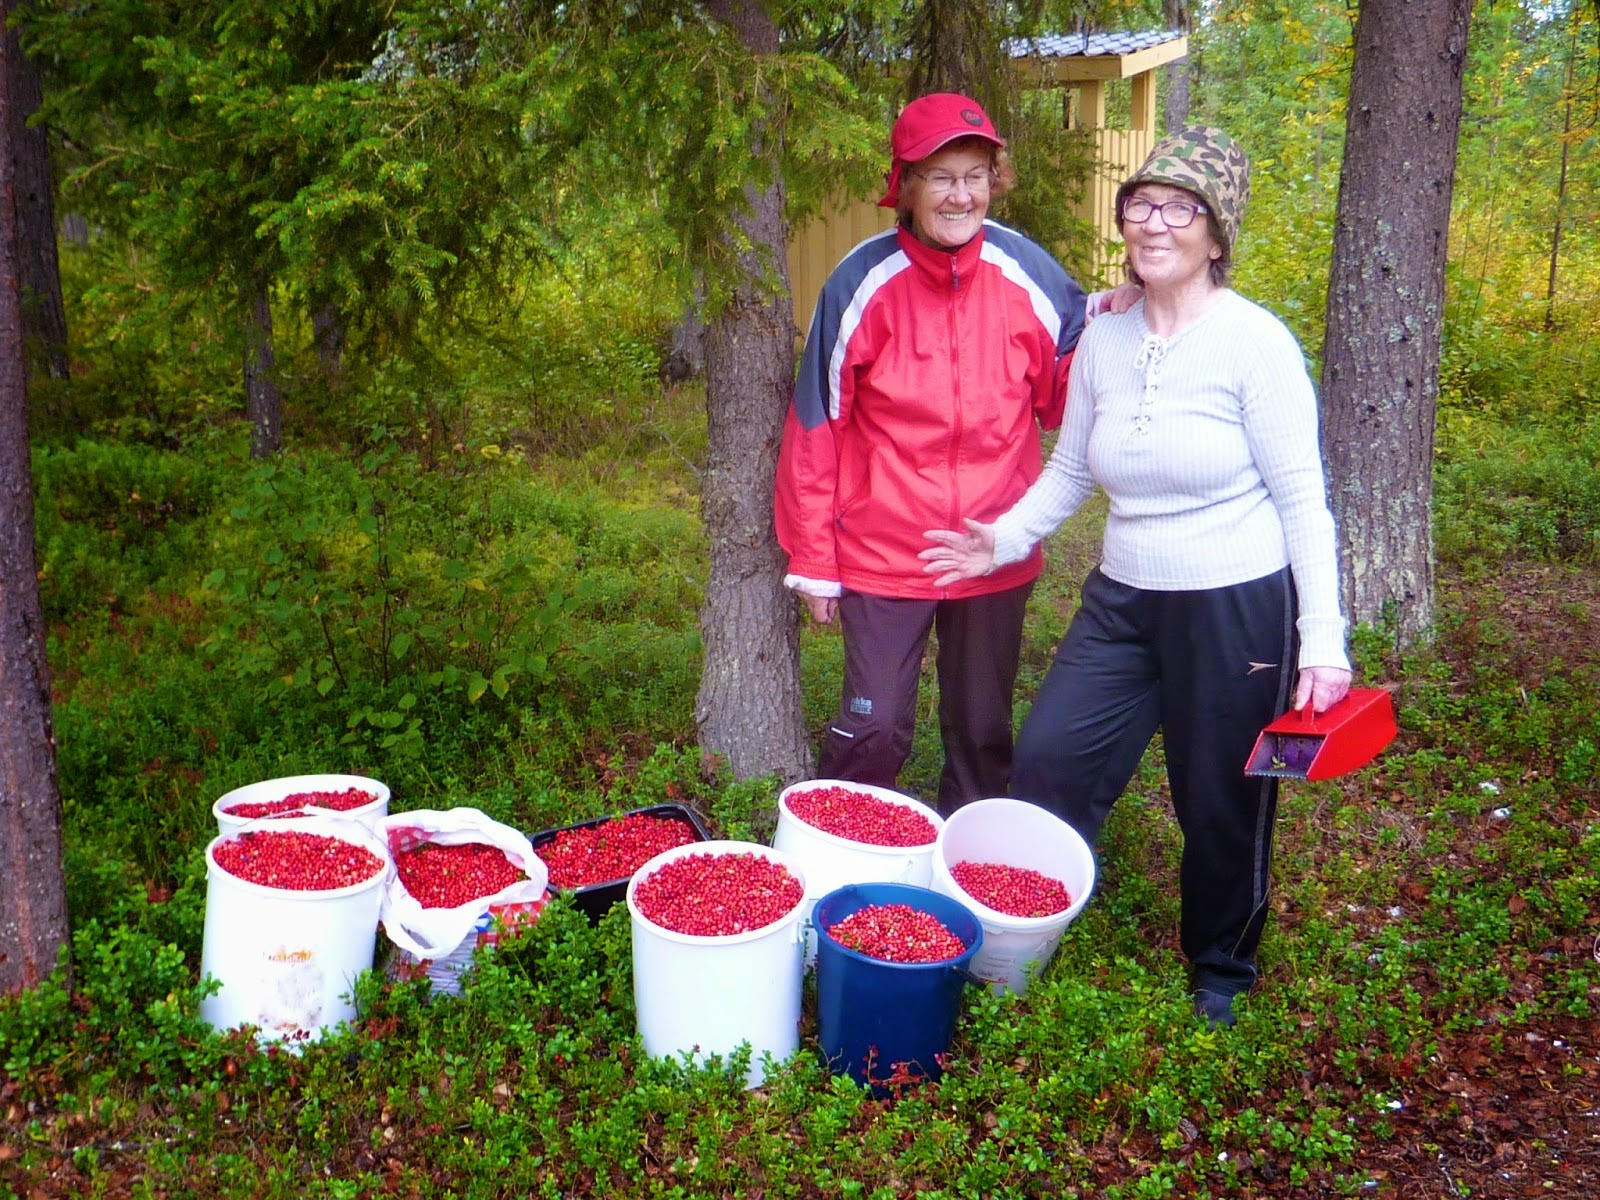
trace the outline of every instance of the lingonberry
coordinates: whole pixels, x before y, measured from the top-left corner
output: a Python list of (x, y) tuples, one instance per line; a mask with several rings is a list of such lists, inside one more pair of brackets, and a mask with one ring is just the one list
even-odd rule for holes
[(219, 843), (212, 852), (219, 867), (238, 878), (264, 886), (294, 891), (324, 891), (350, 886), (371, 878), (383, 869), (382, 859), (363, 847), (331, 836), (289, 830), (285, 831), (248, 831)]
[(527, 877), (500, 848), (484, 843), (445, 844), (425, 842), (395, 855), (396, 870), (402, 885), (424, 908), (453, 908), (499, 892)]
[(950, 867), (950, 875), (961, 888), (979, 902), (998, 912), (1017, 917), (1045, 917), (1064, 911), (1071, 906), (1072, 897), (1062, 882), (1032, 869), (987, 862), (963, 861)]
[(827, 933), (841, 944), (870, 957), (897, 963), (930, 963), (957, 957), (967, 949), (964, 942), (932, 914), (905, 904), (868, 905), (828, 927)]
[(307, 805), (338, 811), (350, 811), (372, 803), (379, 798), (372, 793), (353, 787), (342, 791), (309, 791), (293, 793), (273, 801), (242, 802), (227, 806), (223, 811), (233, 817), (249, 819), (281, 815), (302, 811)]
[(782, 865), (756, 853), (690, 854), (671, 860), (637, 883), (633, 902), (646, 920), (674, 932), (705, 937), (728, 936), (763, 928), (791, 913), (804, 897), (801, 882)]
[(936, 827), (925, 815), (906, 804), (895, 803), (864, 792), (837, 786), (825, 786), (789, 794), (784, 801), (792, 815), (809, 826), (848, 840), (872, 845), (898, 847), (923, 846), (935, 841), (938, 834)]
[(571, 889), (629, 878), (642, 865), (666, 850), (698, 840), (697, 831), (685, 821), (642, 813), (635, 813), (609, 819), (601, 824), (564, 829), (548, 842), (537, 847), (538, 855), (548, 868), (551, 887)]

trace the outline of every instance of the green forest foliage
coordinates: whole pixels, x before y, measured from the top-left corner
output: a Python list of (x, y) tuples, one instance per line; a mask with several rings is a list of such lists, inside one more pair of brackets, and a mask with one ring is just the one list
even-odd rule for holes
[[(1021, 1001), (972, 994), (945, 1083), (880, 1105), (802, 1053), (760, 1094), (741, 1090), (738, 1068), (642, 1062), (634, 1031), (626, 914), (590, 926), (563, 900), (449, 1002), (374, 976), (359, 987), (363, 1025), (293, 1057), (209, 1032), (196, 1020), (210, 802), (233, 785), (305, 771), (355, 770), (389, 782), (398, 808), (472, 806), (528, 831), (669, 799), (693, 803), (728, 837), (771, 836), (773, 784), (719, 779), (692, 745), (705, 551), (696, 498), (706, 435), (698, 384), (664, 387), (657, 372), (692, 286), (685, 260), (714, 241), (707, 220), (737, 193), (749, 121), (742, 61), (677, 5), (550, 6), (124, 3), (31, 7), (55, 122), (71, 131), (61, 205), (95, 224), (87, 244), (63, 246), (75, 369), (70, 382), (37, 381), (33, 404), (40, 585), (49, 626), (77, 994), (51, 984), (0, 1003), (5, 1101), (34, 1104), (16, 1155), (0, 1160), (0, 1196), (23, 1193), (62, 1159), (90, 1196), (134, 1161), (147, 1195), (717, 1195), (1018, 1196), (1089, 1184), (1103, 1145), (1133, 1146), (1119, 1197), (1237, 1194), (1257, 1153), (1324, 1194), (1360, 1191), (1357, 1132), (1381, 1138), (1405, 1071), (1458, 1034), (1512, 1041), (1537, 1024), (1600, 1017), (1600, 966), (1579, 959), (1526, 994), (1508, 984), (1600, 911), (1596, 679), (1584, 670), (1517, 679), (1494, 629), (1474, 634), (1469, 688), (1431, 651), (1395, 662), (1378, 630), (1356, 639), (1366, 679), (1398, 686), (1405, 737), (1354, 786), (1288, 788), (1278, 876), (1284, 912), (1262, 951), (1270, 979), (1227, 1044), (1192, 1021), (1174, 946), (1176, 842), (1153, 756), (1108, 830), (1106, 868), (1118, 883), (1075, 925), (1050, 973)], [(1451, 576), (1489, 587), (1509, 557), (1592, 571), (1600, 528), (1600, 347), (1596, 17), (1584, 6), (1479, 6), (1453, 224), (1436, 500), (1439, 555)], [(1257, 163), (1237, 285), (1288, 319), (1315, 358), (1335, 205), (1352, 11), (1324, 0), (1224, 0), (1195, 31), (1195, 114), (1238, 133)], [(838, 183), (871, 187), (895, 90), (873, 48), (893, 44), (901, 6), (797, 6), (786, 13), (795, 50), (775, 63), (796, 215)], [(236, 296), (251, 271), (271, 281), (287, 410), (286, 453), (252, 464), (240, 409)], [(1093, 511), (1058, 536), (1031, 615), (1022, 686), (1037, 682), (1098, 538)], [(811, 629), (804, 645), (807, 712), (817, 728), (835, 701), (839, 640)], [(315, 357), (310, 316), (324, 302), (343, 313), (353, 340), (342, 377), (329, 379)], [(925, 794), (938, 776), (930, 707), (905, 787)], [(1483, 839), (1484, 796), (1514, 780), (1516, 821)], [(1434, 898), (1385, 921), (1404, 885)]]

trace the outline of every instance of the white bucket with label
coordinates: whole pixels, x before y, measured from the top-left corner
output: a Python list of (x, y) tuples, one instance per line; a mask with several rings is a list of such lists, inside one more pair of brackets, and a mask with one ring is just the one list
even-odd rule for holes
[(309, 806), (304, 815), (326, 814), (356, 820), (371, 827), (389, 812), (390, 790), (384, 783), (364, 776), (334, 773), (297, 775), (260, 781), (233, 789), (217, 799), (211, 807), (220, 833), (237, 832), (258, 819), (282, 819), (236, 815), (228, 811), (238, 805), (272, 803), (300, 793), (330, 792), (337, 793), (355, 789), (371, 794), (375, 799), (356, 809), (334, 810)]
[(798, 1049), (803, 967), (802, 902), (783, 917), (757, 930), (723, 936), (703, 936), (678, 933), (650, 921), (639, 910), (635, 897), (639, 884), (668, 863), (690, 855), (753, 854), (784, 866), (805, 888), (805, 869), (787, 854), (759, 844), (736, 841), (706, 841), (675, 847), (646, 862), (630, 879), (625, 897), (631, 918), (634, 991), (638, 1027), (646, 1052), (653, 1057), (677, 1058), (688, 1052), (700, 1064), (713, 1055), (725, 1058), (747, 1041), (752, 1053), (745, 1086), (758, 1087), (764, 1078), (763, 1055), (781, 1063)]
[[(1069, 824), (1038, 805), (1009, 797), (977, 800), (957, 810), (942, 827), (933, 858), (932, 888), (966, 904), (979, 917), (984, 929), (983, 943), (970, 968), (973, 974), (989, 982), (996, 993), (1025, 991), (1028, 980), (1043, 970), (1055, 952), (1065, 930), (1086, 905), (1096, 880), (1094, 851)], [(1072, 902), (1065, 911), (1043, 917), (1017, 917), (989, 908), (960, 887), (951, 874), (951, 867), (967, 860), (1035, 870), (1064, 884)]]
[(361, 822), (325, 816), (261, 819), (242, 832), (300, 832), (336, 838), (369, 850), (383, 865), (370, 878), (350, 886), (322, 891), (294, 891), (252, 883), (223, 869), (214, 855), (218, 846), (241, 835), (221, 834), (207, 846), (207, 890), (201, 973), (219, 980), (221, 989), (201, 1001), (200, 1018), (218, 1030), (254, 1025), (262, 1042), (304, 1043), (357, 1015), (350, 998), (356, 976), (372, 967), (384, 888), (394, 869), (386, 844)]
[(814, 790), (837, 787), (914, 810), (928, 819), (937, 833), (945, 822), (935, 809), (899, 792), (878, 786), (839, 780), (821, 779), (801, 782), (785, 788), (779, 796), (773, 847), (799, 860), (806, 870), (806, 895), (804, 903), (807, 966), (815, 962), (817, 947), (816, 935), (811, 926), (811, 914), (819, 898), (847, 884), (874, 883), (901, 883), (930, 887), (936, 840), (917, 846), (881, 846), (856, 841), (821, 830), (799, 819), (788, 806), (791, 798)]

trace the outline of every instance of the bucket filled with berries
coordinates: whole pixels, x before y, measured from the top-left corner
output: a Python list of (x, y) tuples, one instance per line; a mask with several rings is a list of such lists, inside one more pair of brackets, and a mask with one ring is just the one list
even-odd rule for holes
[(973, 979), (969, 966), (984, 944), (984, 930), (978, 918), (961, 902), (927, 888), (895, 883), (848, 884), (820, 898), (813, 916), (819, 945), (816, 971), (819, 1044), (831, 1067), (882, 1094), (896, 1085), (938, 1079), (960, 1015), (965, 985)]
[(781, 1061), (797, 1050), (801, 999), (805, 869), (789, 855), (758, 843), (715, 840), (675, 847), (651, 859), (632, 876), (625, 896), (631, 919), (634, 987), (638, 1027), (646, 1052), (654, 1057), (726, 1058), (746, 1043), (751, 1053), (745, 1085), (757, 1087), (764, 1077), (764, 1058)]
[(974, 974), (990, 982), (996, 992), (1021, 992), (1052, 958), (1067, 927), (1085, 907), (1096, 880), (1094, 852), (1072, 826), (1038, 805), (1011, 798), (988, 798), (971, 803), (954, 812), (941, 830), (933, 860), (933, 888), (966, 904), (982, 921), (985, 943), (971, 965)]
[(384, 931), (397, 950), (397, 968), (423, 970), (438, 993), (455, 994), (478, 946), (496, 944), (502, 936), (533, 920), (546, 901), (547, 870), (524, 834), (471, 807), (443, 810), (415, 810), (387, 816), (378, 825), (395, 865), (395, 874), (385, 892), (382, 913)]
[(360, 775), (325, 773), (289, 776), (255, 782), (229, 791), (213, 803), (213, 814), (218, 823), (219, 833), (235, 832), (256, 820), (297, 815), (337, 814), (372, 826), (387, 813), (391, 790), (380, 781)]
[[(848, 883), (899, 882), (925, 887), (930, 884), (934, 849), (943, 820), (936, 810), (908, 796), (874, 785), (823, 779), (797, 783), (780, 792), (774, 847), (796, 857), (807, 872), (807, 918), (820, 896)], [(815, 932), (807, 932), (807, 963), (814, 961), (816, 952)]]
[(214, 839), (207, 848), (207, 886), (201, 972), (221, 985), (201, 1002), (200, 1017), (216, 1029), (255, 1026), (262, 1041), (304, 1043), (356, 1015), (350, 996), (356, 976), (372, 967), (384, 885), (394, 870), (386, 846), (366, 826), (348, 819), (316, 816), (262, 820)]
[(667, 803), (593, 819), (531, 835), (531, 845), (549, 870), (549, 887), (554, 891), (570, 892), (574, 904), (595, 923), (615, 904), (624, 901), (628, 881), (637, 869), (665, 850), (712, 838), (698, 813), (683, 804)]

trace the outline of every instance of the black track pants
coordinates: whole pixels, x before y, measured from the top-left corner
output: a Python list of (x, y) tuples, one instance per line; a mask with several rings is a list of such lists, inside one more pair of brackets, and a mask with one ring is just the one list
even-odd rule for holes
[(1018, 738), (1012, 793), (1056, 811), (1092, 844), (1158, 726), (1161, 730), (1176, 817), (1183, 833), (1181, 945), (1193, 971), (1194, 986), (1231, 994), (1247, 990), (1256, 979), (1255, 954), (1265, 922), (1277, 781), (1246, 777), (1243, 769), (1261, 728), (1286, 709), (1296, 673), (1295, 602), (1288, 569), (1243, 584), (1190, 592), (1145, 591), (1114, 582), (1095, 569), (1084, 582), (1081, 602)]
[(846, 649), (840, 712), (823, 736), (820, 776), (892, 787), (911, 750), (921, 661), (930, 630), (936, 630), (940, 725), (945, 757), (937, 805), (944, 814), (976, 798), (1007, 795), (1013, 754), (1013, 696), (1026, 606), (1032, 583), (998, 593), (956, 600), (925, 601), (883, 598), (845, 591), (838, 608)]

